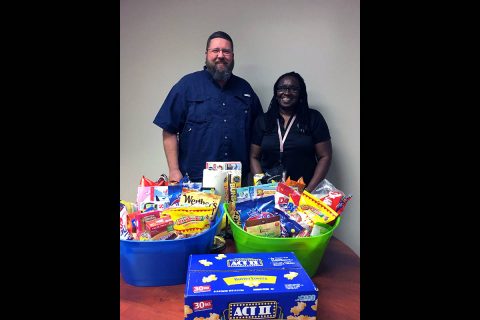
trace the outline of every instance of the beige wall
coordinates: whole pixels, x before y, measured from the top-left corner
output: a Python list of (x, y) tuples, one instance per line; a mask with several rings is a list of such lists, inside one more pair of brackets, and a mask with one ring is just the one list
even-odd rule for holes
[(354, 196), (343, 213), (344, 219), (334, 234), (360, 255), (360, 105), (359, 81), (360, 71), (360, 24), (360, 0), (164, 0), (121, 0), (120, 49), (120, 121), (120, 196), (122, 200), (135, 201), (136, 189), (142, 175), (155, 180), (162, 173), (168, 173), (162, 142), (162, 130), (151, 122), (171, 87), (185, 74), (202, 69), (205, 57), (204, 53), (207, 37), (214, 31), (221, 30), (230, 34), (234, 41), (235, 57), (235, 74), (248, 80), (259, 97), (265, 111), (268, 107), (274, 82), (283, 73), (293, 71), (300, 73), (306, 82), (310, 106), (321, 111), (329, 126), (332, 138), (334, 159), (327, 179), (340, 189)]

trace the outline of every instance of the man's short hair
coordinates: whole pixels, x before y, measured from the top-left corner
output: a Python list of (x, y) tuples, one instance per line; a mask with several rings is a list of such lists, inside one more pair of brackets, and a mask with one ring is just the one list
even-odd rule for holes
[(222, 31), (217, 31), (213, 33), (208, 37), (206, 48), (207, 49), (208, 49), (211, 39), (218, 38), (222, 38), (227, 40), (230, 41), (232, 48), (232, 52), (233, 50), (233, 41), (231, 37), (226, 33)]

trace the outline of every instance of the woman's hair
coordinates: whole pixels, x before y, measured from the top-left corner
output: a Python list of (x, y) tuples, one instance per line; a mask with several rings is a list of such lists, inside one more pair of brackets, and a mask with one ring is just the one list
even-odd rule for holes
[(267, 132), (274, 131), (276, 130), (276, 120), (279, 114), (279, 106), (276, 97), (276, 90), (280, 81), (285, 77), (290, 76), (296, 78), (298, 81), (300, 86), (300, 90), (297, 104), (294, 107), (295, 113), (297, 116), (301, 128), (308, 128), (308, 111), (309, 107), (308, 103), (308, 99), (305, 82), (301, 75), (293, 71), (284, 74), (279, 77), (275, 83), (273, 89), (273, 96), (270, 103), (269, 107), (265, 115), (265, 123)]

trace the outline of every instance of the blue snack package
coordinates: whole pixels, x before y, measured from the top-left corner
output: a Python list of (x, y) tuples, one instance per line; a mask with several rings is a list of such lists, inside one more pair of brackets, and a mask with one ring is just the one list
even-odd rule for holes
[(168, 185), (168, 195), (170, 206), (170, 207), (179, 205), (180, 199), (182, 192), (182, 184), (176, 184), (174, 185)]
[(301, 232), (305, 229), (289, 215), (278, 209), (275, 209), (276, 213), (280, 216), (281, 230), (281, 237), (295, 237)]
[(255, 216), (264, 212), (275, 212), (275, 200), (273, 195), (268, 197), (258, 198), (253, 200), (249, 200), (236, 204), (236, 210), (239, 214), (240, 218), (241, 226), (243, 229), (245, 227), (245, 223), (248, 218)]

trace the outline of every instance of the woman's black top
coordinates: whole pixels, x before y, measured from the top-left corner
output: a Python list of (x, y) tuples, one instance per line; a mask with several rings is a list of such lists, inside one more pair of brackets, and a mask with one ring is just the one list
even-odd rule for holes
[[(296, 118), (285, 141), (282, 162), (287, 171), (287, 176), (294, 180), (298, 180), (302, 176), (306, 184), (308, 184), (313, 175), (317, 161), (314, 144), (330, 140), (330, 133), (326, 121), (319, 111), (313, 109), (309, 109), (309, 123), (305, 126), (300, 126), (298, 117)], [(261, 147), (261, 158), (260, 162), (263, 172), (278, 165), (280, 156), (280, 145), (276, 122), (272, 127), (274, 128), (270, 132), (266, 132), (265, 115), (261, 114), (257, 118), (254, 125), (252, 139), (251, 143)], [(280, 122), (282, 137), (285, 133), (283, 116), (277, 115)]]

